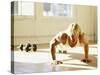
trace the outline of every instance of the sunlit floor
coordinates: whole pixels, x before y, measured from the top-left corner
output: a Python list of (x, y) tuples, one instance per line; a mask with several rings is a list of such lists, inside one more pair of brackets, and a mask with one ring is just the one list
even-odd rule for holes
[(57, 54), (57, 60), (62, 60), (63, 62), (63, 64), (56, 65), (52, 64), (52, 61), (50, 53), (50, 49), (46, 48), (48, 49), (38, 49), (37, 52), (29, 51), (31, 52), (19, 51), (14, 51), (14, 69), (16, 74), (29, 73), (34, 73), (49, 72), (65, 71), (85, 70), (92, 70), (97, 68), (97, 47), (96, 45), (93, 45), (89, 46), (89, 58), (93, 61), (87, 64), (88, 63), (85, 63), (81, 62), (81, 59), (85, 56), (83, 55), (84, 51), (82, 47), (69, 48), (67, 51), (69, 53), (65, 54), (61, 54), (57, 53), (56, 56)]

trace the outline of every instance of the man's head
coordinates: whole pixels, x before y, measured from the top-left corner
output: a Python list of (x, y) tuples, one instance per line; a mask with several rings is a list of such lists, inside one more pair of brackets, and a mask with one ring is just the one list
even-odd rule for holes
[(78, 36), (81, 34), (81, 30), (79, 25), (76, 23), (73, 28), (73, 34), (74, 34)]

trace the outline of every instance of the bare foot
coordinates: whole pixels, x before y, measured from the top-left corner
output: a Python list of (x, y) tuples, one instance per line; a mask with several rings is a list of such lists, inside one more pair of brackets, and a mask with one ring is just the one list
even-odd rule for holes
[(67, 54), (67, 51), (65, 50), (62, 52), (65, 54)]
[(61, 49), (60, 51), (59, 49), (59, 53), (62, 53)]

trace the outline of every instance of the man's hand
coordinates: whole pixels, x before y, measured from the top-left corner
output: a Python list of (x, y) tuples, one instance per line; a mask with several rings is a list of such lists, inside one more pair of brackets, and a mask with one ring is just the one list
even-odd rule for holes
[(85, 58), (80, 61), (87, 63), (89, 63), (93, 60), (86, 58)]
[(80, 60), (83, 62), (87, 63), (92, 62), (91, 58), (90, 60), (88, 56), (90, 55), (89, 54), (88, 52), (89, 52), (88, 39), (84, 34), (83, 32), (80, 36), (79, 34), (79, 42), (82, 43), (83, 43), (84, 47), (84, 57), (85, 55), (84, 59)]
[(59, 64), (63, 64), (63, 62), (61, 61), (53, 60), (53, 63), (51, 63), (55, 65)]

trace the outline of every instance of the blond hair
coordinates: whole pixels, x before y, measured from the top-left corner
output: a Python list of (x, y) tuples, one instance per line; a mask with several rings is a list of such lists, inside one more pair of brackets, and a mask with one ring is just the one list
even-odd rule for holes
[(74, 27), (73, 32), (75, 34), (79, 37), (80, 33), (81, 35), (81, 30), (80, 26), (76, 23)]

